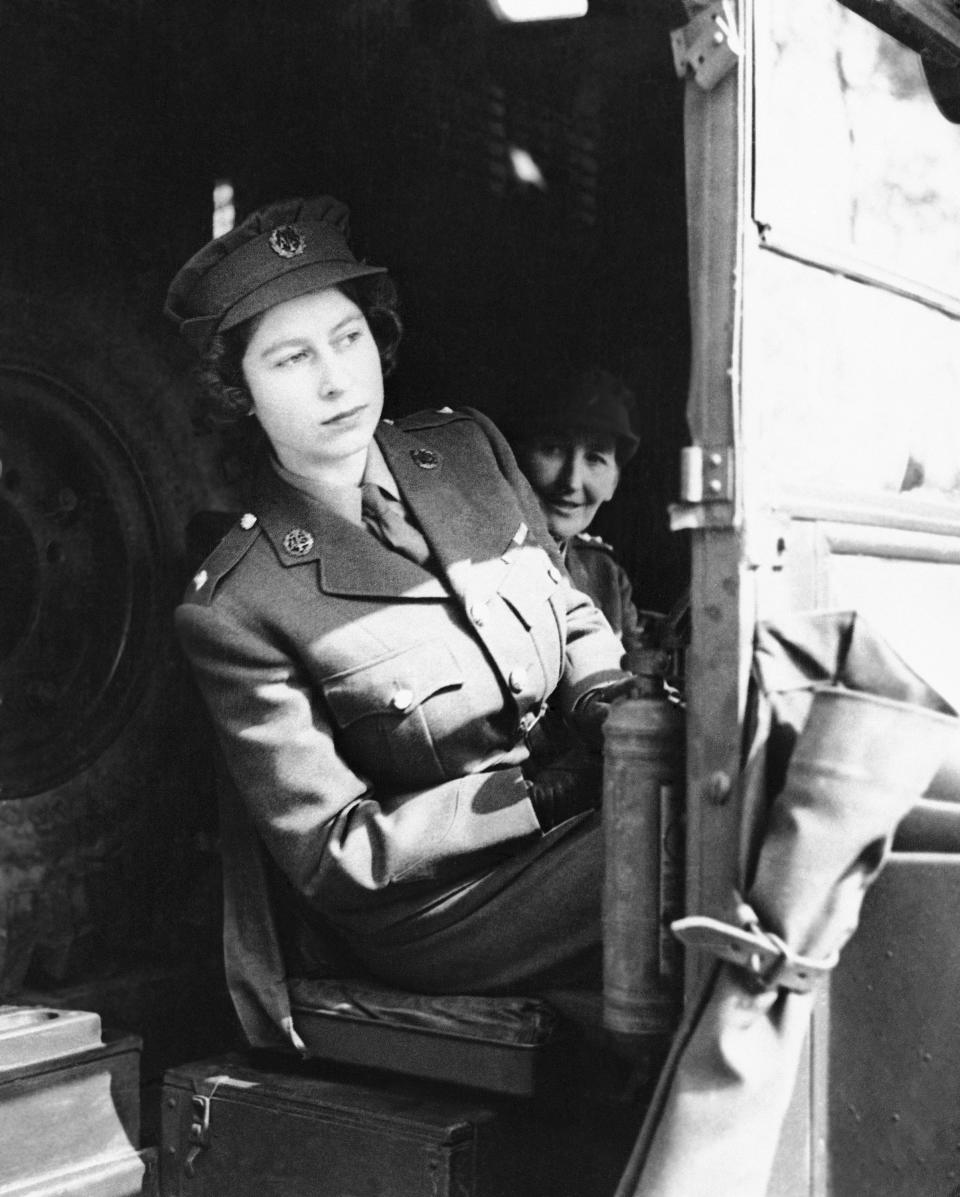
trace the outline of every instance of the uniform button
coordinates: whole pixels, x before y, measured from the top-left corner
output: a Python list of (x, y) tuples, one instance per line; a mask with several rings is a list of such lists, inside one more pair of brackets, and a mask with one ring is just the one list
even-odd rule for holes
[(421, 469), (428, 470), (436, 469), (440, 463), (440, 459), (437, 453), (429, 449), (416, 448), (410, 451), (411, 456), (414, 461)]
[(249, 530), (253, 528), (257, 521), (256, 515), (252, 513), (246, 513), (241, 516), (240, 525), (243, 530)]
[(413, 701), (413, 694), (411, 690), (404, 688), (395, 691), (391, 697), (390, 702), (392, 707), (399, 712), (405, 711), (409, 708)]
[(469, 607), (469, 615), (471, 619), (477, 626), (481, 626), (484, 622), (486, 617), (486, 607), (484, 603), (476, 602)]
[(547, 570), (548, 576), (554, 583), (560, 583), (562, 575), (556, 566), (550, 565)]
[(194, 587), (198, 592), (207, 583), (208, 575), (205, 570), (202, 570), (194, 577), (193, 582)]
[(510, 671), (508, 678), (508, 685), (513, 693), (518, 693), (522, 692), (526, 685), (528, 676), (526, 670), (520, 666)]

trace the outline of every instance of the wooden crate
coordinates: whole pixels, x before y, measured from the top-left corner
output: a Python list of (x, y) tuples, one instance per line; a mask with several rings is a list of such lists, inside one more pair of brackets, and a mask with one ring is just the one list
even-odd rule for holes
[(371, 1197), (492, 1197), (519, 1192), (508, 1173), (515, 1153), (501, 1149), (505, 1118), (475, 1093), (428, 1087), (401, 1079), (325, 1069), (322, 1065), (278, 1064), (238, 1053), (173, 1068), (164, 1077), (160, 1179), (162, 1197)]

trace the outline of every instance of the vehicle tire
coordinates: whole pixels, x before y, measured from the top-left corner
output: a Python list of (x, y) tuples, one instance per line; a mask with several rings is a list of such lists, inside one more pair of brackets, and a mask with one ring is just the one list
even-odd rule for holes
[(42, 297), (13, 289), (0, 295), (0, 604), (0, 993), (109, 970), (125, 957), (176, 950), (183, 895), (209, 782), (193, 699), (172, 631), (172, 611), (184, 583), (184, 529), (192, 513), (211, 504), (212, 470), (199, 451), (188, 417), (189, 378), (155, 336), (134, 327), (119, 296)]

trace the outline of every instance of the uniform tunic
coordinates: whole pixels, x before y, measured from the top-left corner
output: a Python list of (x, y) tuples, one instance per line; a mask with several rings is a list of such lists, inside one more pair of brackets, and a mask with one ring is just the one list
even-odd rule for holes
[(575, 587), (590, 596), (606, 617), (626, 648), (630, 648), (638, 633), (638, 615), (633, 601), (631, 584), (625, 571), (615, 559), (613, 548), (599, 537), (579, 532), (567, 541), (563, 549), (564, 562)]
[[(240, 803), (231, 815), (264, 847), (301, 919), (333, 926), (378, 976), (440, 991), (491, 991), (524, 982), (523, 961), (549, 933), (549, 921), (536, 925), (549, 892), (513, 912), (525, 928), (498, 927), (499, 943), (489, 940), (489, 915), (510, 885), (541, 892), (537, 879), (567, 853), (596, 873), (598, 857), (572, 848), (578, 833), (542, 836), (520, 769), (528, 754), (523, 739), (551, 696), (565, 713), (589, 689), (620, 678), (621, 645), (597, 607), (569, 584), (532, 492), (495, 427), (478, 412), (427, 413), (380, 425), (376, 439), (406, 506), (433, 551), (431, 571), (395, 553), (368, 532), (264, 470), (252, 511), (204, 564), (177, 613), (177, 628), (211, 714)], [(584, 892), (554, 906), (580, 902), (581, 937), (600, 934), (597, 892), (570, 866), (565, 879)], [(254, 900), (234, 894), (233, 913), (257, 918)], [(470, 956), (472, 915), (488, 918), (476, 931), (473, 960)], [(238, 965), (248, 982), (256, 961)]]

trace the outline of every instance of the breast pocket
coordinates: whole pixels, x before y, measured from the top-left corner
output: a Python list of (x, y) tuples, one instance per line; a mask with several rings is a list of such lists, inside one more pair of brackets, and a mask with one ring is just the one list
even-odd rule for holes
[(462, 690), (464, 682), (462, 670), (449, 647), (441, 642), (422, 643), (327, 678), (322, 683), (324, 696), (337, 728), (341, 750), (346, 760), (358, 773), (398, 790), (437, 783), (445, 779), (436, 748), (444, 733), (444, 712), (449, 705), (442, 697)]
[(563, 599), (564, 578), (542, 548), (527, 545), (513, 560), (510, 568), (498, 586), (499, 595), (519, 619), (533, 641), (540, 659), (549, 688), (556, 685), (562, 673), (565, 637), (565, 607)]

